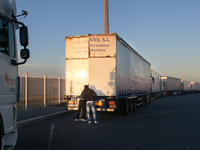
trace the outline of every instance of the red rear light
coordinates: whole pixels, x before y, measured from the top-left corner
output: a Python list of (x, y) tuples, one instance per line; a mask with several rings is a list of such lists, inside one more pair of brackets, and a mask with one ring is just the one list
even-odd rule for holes
[(115, 101), (109, 101), (109, 105), (115, 105)]
[(116, 102), (114, 101), (109, 101), (109, 108), (114, 108), (115, 110), (116, 106)]

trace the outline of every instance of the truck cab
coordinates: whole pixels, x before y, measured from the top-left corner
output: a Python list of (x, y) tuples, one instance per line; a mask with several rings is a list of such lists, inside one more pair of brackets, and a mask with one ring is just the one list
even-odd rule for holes
[[(17, 114), (17, 110), (14, 104), (19, 101), (19, 86), (18, 69), (18, 65), (24, 64), (29, 57), (29, 51), (26, 47), (28, 44), (28, 31), (26, 26), (22, 23), (17, 21), (16, 16), (16, 7), (15, 2), (16, 1), (12, 0), (12, 4), (9, 0), (0, 0), (0, 149), (10, 149), (14, 147), (16, 143), (17, 139), (17, 130), (16, 126)], [(20, 27), (20, 43), (24, 47), (20, 52), (21, 57), (25, 61), (18, 63), (18, 56), (15, 31)]]

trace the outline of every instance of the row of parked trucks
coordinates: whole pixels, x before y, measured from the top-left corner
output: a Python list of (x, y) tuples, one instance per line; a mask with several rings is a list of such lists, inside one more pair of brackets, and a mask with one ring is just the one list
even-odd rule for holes
[(195, 93), (200, 92), (200, 82), (193, 82), (185, 80), (178, 78), (171, 77), (167, 76), (162, 76), (158, 73), (152, 69), (151, 72), (151, 73), (154, 78), (154, 84), (152, 86), (152, 98), (161, 97), (159, 96), (164, 96), (169, 95), (167, 96), (174, 95), (182, 94)]
[(73, 36), (68, 36), (65, 38), (66, 44), (66, 87), (67, 109), (70, 110), (78, 110), (79, 97), (83, 89), (84, 85), (89, 85), (97, 94), (95, 104), (98, 111), (109, 111), (113, 112), (118, 110), (125, 114), (134, 111), (140, 105), (150, 103), (152, 99), (160, 96), (171, 95), (177, 95), (183, 93), (195, 92), (200, 91), (200, 83), (187, 81), (167, 76), (162, 76), (151, 68), (151, 64), (139, 54), (116, 33), (110, 33), (106, 34), (101, 34)]

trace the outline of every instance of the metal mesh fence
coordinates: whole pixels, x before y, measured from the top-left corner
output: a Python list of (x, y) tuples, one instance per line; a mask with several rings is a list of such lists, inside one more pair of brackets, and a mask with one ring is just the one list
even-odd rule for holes
[(65, 79), (59, 76), (51, 76), (26, 73), (19, 73), (20, 81), (20, 102), (17, 103), (18, 110), (19, 109), (26, 109), (36, 107), (45, 107), (49, 105), (55, 105), (60, 104), (65, 102), (64, 98), (65, 92)]

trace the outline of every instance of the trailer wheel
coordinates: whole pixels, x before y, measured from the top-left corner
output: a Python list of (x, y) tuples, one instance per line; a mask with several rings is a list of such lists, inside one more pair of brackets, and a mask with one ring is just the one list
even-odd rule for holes
[(125, 102), (125, 107), (124, 114), (127, 115), (128, 115), (129, 111), (129, 104), (127, 99)]
[(134, 109), (133, 106), (134, 108), (133, 104), (134, 106), (133, 102), (134, 104), (133, 100), (130, 100), (129, 103), (129, 111), (131, 114), (134, 110)]
[(137, 109), (137, 104), (135, 99), (133, 102), (133, 111), (136, 111)]
[(129, 111), (129, 107), (128, 100), (126, 99), (124, 99), (121, 104), (121, 111), (123, 115), (128, 115)]

